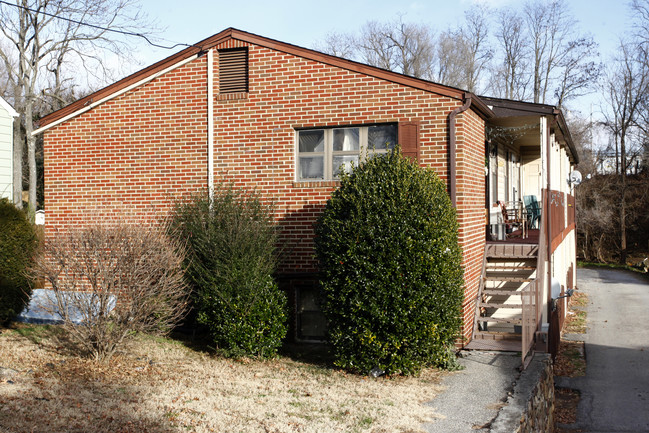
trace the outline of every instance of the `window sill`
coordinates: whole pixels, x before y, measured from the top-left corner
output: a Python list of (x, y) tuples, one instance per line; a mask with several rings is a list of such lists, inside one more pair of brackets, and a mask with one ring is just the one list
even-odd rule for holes
[(300, 188), (318, 188), (320, 187), (325, 188), (340, 187), (340, 180), (330, 180), (328, 181), (320, 180), (318, 181), (293, 181), (293, 187)]
[(238, 92), (236, 93), (228, 93), (218, 94), (215, 98), (219, 101), (224, 101), (235, 100), (248, 99), (249, 92)]

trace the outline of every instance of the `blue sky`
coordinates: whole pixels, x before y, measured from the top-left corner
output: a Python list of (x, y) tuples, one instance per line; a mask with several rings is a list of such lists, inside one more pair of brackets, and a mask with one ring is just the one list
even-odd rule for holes
[[(327, 0), (323, 1), (301, 0), (278, 0), (272, 1), (248, 0), (207, 2), (198, 0), (142, 0), (142, 9), (163, 28), (159, 37), (176, 42), (193, 43), (210, 36), (228, 27), (232, 27), (302, 46), (310, 47), (331, 31), (343, 32), (356, 30), (369, 19), (382, 21), (396, 18), (399, 13), (405, 13), (404, 20), (430, 24), (439, 31), (462, 22), (464, 11), (474, 4), (476, 0), (422, 0), (407, 2), (397, 2), (393, 0)], [(565, 4), (579, 21), (579, 28), (591, 33), (604, 48), (612, 49), (629, 16), (626, 0), (564, 0)], [(477, 0), (495, 8), (504, 7), (521, 8), (523, 0)], [(149, 54), (162, 59), (167, 53), (155, 51)]]
[[(521, 9), (524, 0), (422, 0), (399, 2), (392, 0), (326, 0), (322, 1), (302, 0), (236, 0), (207, 2), (196, 0), (142, 0), (142, 10), (161, 27), (160, 38), (169, 41), (191, 44), (210, 36), (228, 27), (232, 27), (293, 44), (310, 48), (330, 31), (342, 32), (355, 31), (368, 20), (384, 21), (396, 18), (400, 12), (405, 14), (404, 20), (429, 24), (438, 31), (453, 27), (462, 22), (464, 11), (478, 1), (486, 3), (495, 8), (506, 7)], [(592, 34), (599, 45), (604, 61), (611, 56), (630, 16), (626, 0), (564, 0), (565, 5), (577, 19), (580, 30)], [(145, 66), (170, 55), (176, 51), (159, 50), (141, 43), (135, 55), (141, 66)], [(580, 105), (591, 105), (586, 101)]]

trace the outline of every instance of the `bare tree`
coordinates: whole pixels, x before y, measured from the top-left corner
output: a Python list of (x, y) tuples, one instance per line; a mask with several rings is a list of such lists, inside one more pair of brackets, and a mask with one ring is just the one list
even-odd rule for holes
[(528, 52), (529, 40), (525, 32), (523, 17), (518, 13), (510, 9), (502, 9), (497, 14), (495, 35), (500, 47), (501, 57), (500, 64), (493, 70), (492, 75), (491, 89), (496, 95), (507, 99), (524, 100), (528, 98), (529, 94), (530, 75), (528, 71), (530, 57)]
[(555, 104), (560, 107), (563, 107), (565, 101), (574, 98), (590, 93), (600, 74), (601, 70), (601, 65), (596, 60), (588, 60), (598, 58), (597, 45), (591, 38), (582, 38), (568, 42), (566, 49), (562, 52), (557, 61), (558, 69), (555, 91), (554, 90)]
[(549, 2), (540, 0), (530, 0), (524, 5), (523, 14), (532, 49), (531, 53), (533, 85), (533, 102), (538, 103), (546, 103), (548, 96), (548, 91), (553, 92), (558, 101), (558, 105), (591, 89), (592, 85), (599, 74), (599, 66), (592, 60), (597, 56), (596, 45), (592, 38), (579, 36), (575, 34), (576, 21), (573, 16), (569, 14), (564, 3), (557, 0), (553, 0)]
[(475, 5), (465, 13), (465, 26), (460, 29), (467, 47), (468, 56), (466, 59), (466, 82), (464, 88), (472, 92), (477, 92), (478, 90), (483, 71), (487, 68), (489, 63), (493, 57), (494, 52), (489, 43), (489, 24), (488, 19), (491, 13), (490, 9), (484, 5)]
[(184, 281), (183, 266), (184, 252), (180, 246), (169, 238), (167, 225), (138, 225), (118, 220), (56, 232), (45, 240), (42, 254), (37, 258), (32, 270), (34, 277), (44, 280), (51, 286), (53, 295), (48, 303), (40, 306), (45, 310), (62, 318), (66, 332), (81, 349), (97, 360), (108, 360), (134, 332), (165, 333), (183, 317), (187, 307), (188, 289)]
[(420, 78), (431, 79), (435, 57), (435, 48), (433, 32), (430, 27), (422, 24), (408, 23), (403, 21), (403, 15), (392, 21), (383, 22), (369, 21), (363, 25), (358, 33), (329, 33), (324, 41), (315, 45), (315, 49), (337, 56), (353, 59), (384, 69)]
[(486, 6), (477, 6), (465, 12), (465, 24), (455, 29), (450, 28), (439, 36), (437, 46), (437, 60), (434, 80), (446, 85), (462, 88), (474, 92), (479, 92), (484, 71), (488, 68), (494, 52), (489, 43), (488, 22), (490, 11)]
[(619, 201), (621, 239), (620, 246), (620, 262), (625, 264), (627, 252), (626, 225), (626, 198), (627, 172), (629, 165), (627, 150), (637, 126), (640, 112), (643, 102), (649, 95), (649, 70), (646, 66), (649, 60), (646, 52), (641, 45), (621, 41), (619, 49), (619, 54), (607, 72), (603, 87), (603, 91), (606, 96), (605, 125), (614, 137), (619, 148), (619, 172), (620, 178)]
[(446, 85), (460, 88), (464, 87), (467, 81), (466, 70), (466, 64), (469, 57), (469, 44), (462, 32), (456, 29), (450, 29), (440, 34), (437, 45), (437, 56), (438, 60), (436, 64), (435, 74), (433, 79), (438, 82)]
[(359, 55), (363, 62), (385, 69), (420, 78), (430, 78), (431, 66), (434, 59), (434, 51), (433, 34), (429, 27), (421, 24), (405, 23), (400, 16), (399, 19), (391, 22), (381, 23), (371, 21), (365, 24), (361, 29), (360, 35), (356, 42)]
[(314, 49), (335, 56), (348, 59), (354, 59), (356, 56), (356, 42), (352, 34), (330, 32), (325, 37), (324, 41), (319, 42), (314, 45)]
[(35, 130), (36, 106), (45, 96), (57, 101), (56, 106), (62, 106), (67, 102), (64, 96), (72, 84), (70, 77), (82, 70), (96, 77), (104, 76), (107, 71), (102, 54), (106, 50), (119, 55), (127, 55), (124, 42), (114, 38), (114, 31), (140, 31), (145, 22), (133, 0), (15, 0), (15, 4), (0, 3), (0, 30), (9, 46), (0, 46), (0, 59), (8, 74), (9, 96), (17, 111), (21, 114), (20, 123), (15, 129), (14, 136), (18, 153), (14, 158), (14, 194), (17, 206), (22, 207), (22, 160), (20, 143), (27, 143), (29, 175), (29, 206), (35, 211), (36, 197), (36, 138), (31, 134)]

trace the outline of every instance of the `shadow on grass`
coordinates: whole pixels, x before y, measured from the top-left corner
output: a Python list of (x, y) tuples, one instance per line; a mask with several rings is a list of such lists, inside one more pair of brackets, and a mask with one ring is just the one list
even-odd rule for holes
[[(141, 399), (136, 389), (126, 386), (117, 387), (78, 379), (68, 380), (62, 378), (54, 380), (46, 375), (38, 375), (27, 390), (24, 383), (28, 378), (17, 378), (14, 383), (1, 384), (0, 389), (4, 390), (0, 403), (3, 409), (0, 413), (0, 426), (14, 433), (25, 432), (75, 432), (120, 433), (133, 432), (152, 433), (156, 432), (169, 433), (176, 431), (170, 418), (166, 414), (156, 415), (143, 409), (140, 404), (133, 404)], [(53, 375), (56, 370), (52, 369)]]
[(49, 324), (37, 324), (17, 322), (13, 322), (8, 326), (14, 333), (47, 350), (67, 356), (71, 356), (90, 357), (87, 349), (72, 339), (66, 331), (64, 325), (58, 324), (51, 325)]
[(0, 353), (0, 366), (10, 367), (11, 374), (0, 379), (0, 432), (84, 432), (113, 433), (140, 432), (147, 433), (159, 432), (164, 433), (176, 431), (173, 415), (147, 406), (146, 396), (139, 387), (127, 379), (124, 370), (135, 366), (117, 367), (106, 364), (99, 364), (76, 356), (65, 356), (66, 349), (56, 345), (66, 333), (58, 325), (37, 325), (15, 323), (1, 330), (3, 334), (12, 333), (2, 343), (6, 353)]
[[(332, 347), (328, 344), (324, 343), (304, 343), (284, 342), (278, 351), (278, 355), (294, 361), (312, 365), (315, 367), (326, 369), (338, 369), (334, 365), (334, 359)], [(207, 330), (199, 328), (195, 329), (188, 327), (178, 328), (170, 334), (168, 338), (183, 345), (189, 349), (195, 351), (208, 353), (220, 356), (216, 350)]]

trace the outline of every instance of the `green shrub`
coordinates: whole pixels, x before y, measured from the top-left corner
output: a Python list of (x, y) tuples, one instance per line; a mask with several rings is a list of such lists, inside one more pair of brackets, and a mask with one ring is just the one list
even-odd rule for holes
[(285, 294), (279, 289), (272, 276), (277, 266), (277, 229), (273, 221), (273, 206), (264, 204), (258, 194), (237, 189), (228, 185), (221, 185), (214, 192), (213, 199), (204, 189), (188, 199), (176, 202), (172, 215), (177, 235), (187, 242), (188, 254), (186, 265), (186, 275), (194, 290), (194, 305), (197, 311), (198, 322), (207, 326), (219, 353), (232, 357), (247, 356), (269, 357), (275, 355), (287, 331), (287, 302)]
[(316, 248), (322, 271), (323, 309), (329, 321), (329, 336), (338, 366), (360, 373), (367, 373), (375, 367), (391, 374), (413, 374), (429, 364), (445, 367), (454, 366), (452, 346), (459, 332), (463, 285), (463, 272), (461, 266), (461, 250), (458, 244), (456, 215), (443, 183), (431, 169), (424, 169), (404, 158), (398, 150), (387, 155), (369, 159), (351, 172), (341, 175), (341, 187), (332, 194), (316, 226)]
[(31, 281), (27, 275), (27, 268), (31, 264), (37, 244), (37, 237), (33, 225), (28, 221), (24, 212), (18, 209), (7, 199), (3, 198), (0, 203), (0, 324), (4, 324), (19, 314), (28, 302), (31, 295)]

